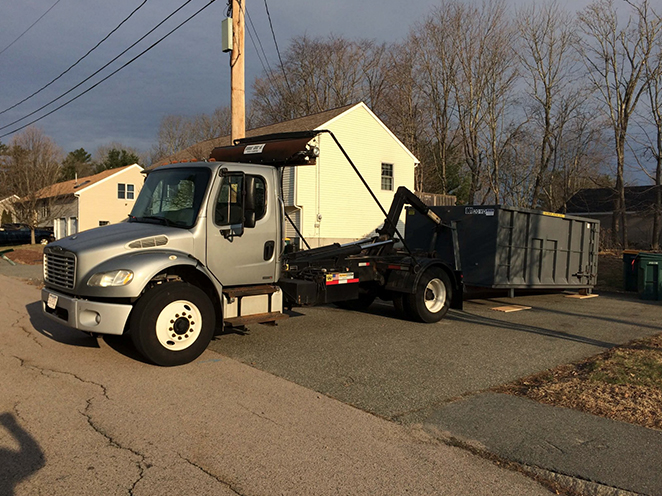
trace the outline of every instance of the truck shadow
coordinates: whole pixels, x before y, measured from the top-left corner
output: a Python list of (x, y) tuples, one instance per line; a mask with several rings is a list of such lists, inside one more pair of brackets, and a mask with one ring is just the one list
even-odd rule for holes
[(26, 309), (33, 327), (39, 333), (57, 342), (82, 347), (98, 348), (99, 345), (96, 339), (87, 334), (59, 324), (43, 315), (41, 300), (27, 305)]
[(85, 333), (60, 324), (44, 316), (42, 310), (42, 303), (38, 301), (25, 306), (34, 329), (41, 334), (59, 343), (80, 347), (97, 348), (101, 348), (97, 339), (103, 339), (106, 344), (115, 351), (133, 360), (139, 361), (143, 363), (149, 363), (137, 351), (134, 347), (129, 337), (125, 335), (118, 336), (112, 335), (104, 335), (98, 338)]
[[(635, 325), (643, 328), (662, 331), (662, 325), (655, 325), (643, 322), (637, 322), (620, 318), (604, 315), (597, 315), (593, 313), (588, 314), (584, 313), (545, 307), (541, 305), (537, 305), (530, 303), (525, 303), (535, 308), (536, 312), (540, 312), (578, 318), (587, 318), (593, 320), (606, 322), (621, 325), (631, 326)], [(659, 310), (662, 318), (662, 306), (659, 302), (639, 299), (635, 296), (616, 293), (607, 293), (600, 297), (603, 299), (611, 299), (621, 301), (627, 301), (639, 305), (656, 306)], [(515, 305), (519, 303), (511, 299), (499, 300), (497, 299), (481, 300), (472, 301), (472, 304), (484, 306), (505, 305)]]
[(477, 315), (461, 311), (451, 310), (445, 318), (450, 321), (461, 322), (476, 325), (486, 326), (492, 328), (499, 328), (540, 335), (553, 338), (576, 342), (604, 348), (611, 348), (618, 345), (616, 343), (590, 338), (583, 336), (526, 324), (520, 324)]
[(17, 485), (45, 466), (45, 456), (40, 446), (28, 432), (20, 426), (13, 414), (4, 412), (0, 417), (0, 427), (7, 431), (9, 435), (18, 445), (18, 449), (0, 448), (0, 494), (10, 496), (14, 494), (14, 490)]

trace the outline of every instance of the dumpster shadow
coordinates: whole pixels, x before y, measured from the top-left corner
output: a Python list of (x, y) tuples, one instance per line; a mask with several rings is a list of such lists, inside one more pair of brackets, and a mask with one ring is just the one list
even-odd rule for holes
[(27, 305), (26, 309), (30, 319), (30, 322), (35, 330), (41, 334), (57, 342), (74, 346), (84, 347), (99, 348), (99, 345), (96, 339), (85, 333), (60, 324), (43, 315), (41, 300)]
[[(542, 312), (580, 318), (587, 318), (617, 324), (630, 326), (634, 325), (644, 328), (662, 331), (662, 325), (656, 325), (617, 318), (611, 316), (597, 315), (593, 313), (589, 314), (578, 312), (574, 312), (566, 310), (552, 309), (529, 302), (530, 303), (524, 303), (535, 308), (536, 312)], [(629, 301), (636, 304), (657, 306), (660, 310), (660, 315), (662, 319), (662, 307), (658, 301), (641, 300), (634, 296), (630, 295), (623, 295), (619, 293), (608, 293), (600, 296), (603, 299), (612, 299), (620, 301)], [(504, 300), (491, 299), (483, 301), (477, 300), (471, 303), (483, 306), (491, 306), (495, 304), (504, 305), (517, 305), (518, 303), (511, 298)]]
[(13, 440), (19, 445), (19, 449), (0, 448), (0, 494), (9, 496), (13, 495), (15, 486), (45, 466), (45, 459), (43, 451), (31, 435), (19, 425), (12, 413), (2, 413), (0, 417), (0, 427), (7, 431)]
[(463, 311), (450, 310), (446, 317), (447, 320), (496, 328), (506, 329), (540, 335), (553, 338), (581, 343), (604, 348), (611, 348), (618, 345), (615, 343), (598, 340), (578, 335), (531, 325), (514, 323), (468, 313)]

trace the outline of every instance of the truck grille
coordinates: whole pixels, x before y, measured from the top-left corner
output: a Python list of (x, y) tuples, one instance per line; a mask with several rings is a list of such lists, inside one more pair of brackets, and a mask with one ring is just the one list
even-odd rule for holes
[(44, 277), (46, 282), (68, 289), (73, 289), (75, 284), (76, 260), (75, 255), (70, 252), (46, 252), (44, 258)]

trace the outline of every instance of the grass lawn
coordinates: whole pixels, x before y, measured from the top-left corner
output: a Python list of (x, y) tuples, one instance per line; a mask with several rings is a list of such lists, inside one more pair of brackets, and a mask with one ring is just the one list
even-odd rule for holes
[(38, 244), (31, 245), (27, 244), (28, 245), (0, 246), (0, 251), (11, 249), (15, 250), (4, 254), (6, 257), (15, 262), (21, 264), (33, 265), (42, 263), (42, 257), (44, 245)]
[[(634, 341), (625, 345), (613, 348), (603, 353), (579, 362), (565, 365), (521, 379), (512, 383), (499, 387), (497, 391), (526, 397), (544, 403), (571, 408), (613, 419), (662, 430), (662, 334), (653, 337)], [(602, 253), (599, 258), (597, 291), (623, 292), (623, 263), (621, 253)]]
[(635, 341), (612, 349), (583, 361), (561, 366), (517, 381), (498, 388), (498, 391), (526, 397), (544, 403), (571, 408), (613, 419), (662, 430), (662, 334), (653, 337)]

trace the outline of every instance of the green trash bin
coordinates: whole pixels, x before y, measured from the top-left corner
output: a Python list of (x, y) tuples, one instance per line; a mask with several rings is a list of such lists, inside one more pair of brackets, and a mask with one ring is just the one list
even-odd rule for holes
[(637, 282), (638, 278), (638, 258), (639, 252), (635, 250), (624, 250), (622, 255), (623, 261), (623, 278), (624, 290), (634, 292), (638, 291), (638, 286)]
[(640, 253), (637, 258), (638, 260), (638, 270), (637, 289), (641, 299), (650, 300), (662, 300), (662, 254), (644, 253)]

